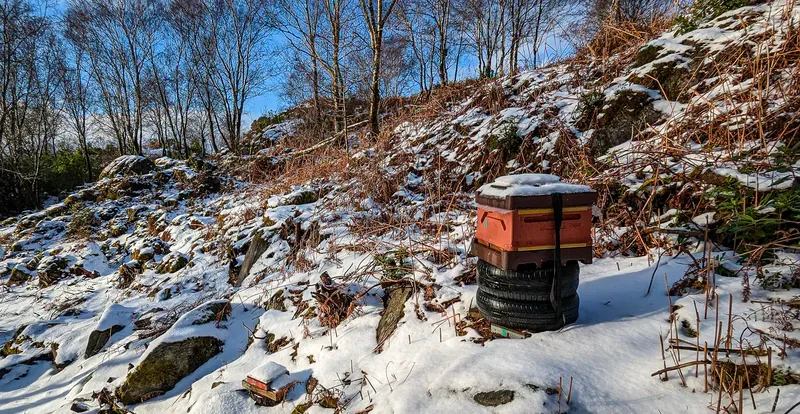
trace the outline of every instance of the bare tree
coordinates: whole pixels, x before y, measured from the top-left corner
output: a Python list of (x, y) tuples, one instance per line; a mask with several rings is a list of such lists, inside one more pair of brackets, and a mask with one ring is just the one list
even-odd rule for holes
[(110, 2), (103, 0), (69, 0), (66, 15), (67, 37), (76, 46), (85, 51), (89, 59), (92, 75), (102, 97), (104, 117), (117, 139), (121, 153), (142, 153), (144, 109), (144, 84), (155, 36), (161, 23), (160, 4), (155, 0), (122, 0)]
[(320, 20), (322, 16), (322, 5), (319, 0), (302, 0), (298, 1), (288, 0), (276, 0), (276, 16), (281, 19), (281, 24), (275, 26), (281, 32), (298, 55), (309, 61), (311, 66), (310, 75), (312, 98), (314, 109), (314, 122), (320, 122), (322, 117), (320, 90), (320, 57), (317, 51), (320, 26)]
[(232, 152), (239, 152), (239, 143), (242, 133), (242, 118), (246, 101), (263, 90), (269, 75), (267, 41), (273, 25), (267, 3), (259, 0), (174, 0), (170, 8), (172, 13), (178, 13), (176, 20), (192, 51), (192, 62), (202, 67), (198, 72), (202, 86), (200, 94), (208, 113), (213, 112), (217, 101), (221, 108), (223, 123), (216, 122), (218, 132)]
[(88, 141), (88, 123), (91, 107), (91, 101), (90, 78), (85, 66), (86, 54), (81, 48), (73, 47), (68, 49), (70, 53), (59, 61), (59, 72), (63, 86), (62, 107), (71, 128), (77, 140), (84, 159), (87, 183), (93, 180), (93, 176), (90, 149)]
[(381, 70), (381, 58), (384, 35), (384, 29), (395, 5), (397, 0), (360, 0), (362, 10), (367, 26), (370, 38), (370, 45), (372, 53), (372, 72), (370, 88), (370, 112), (369, 116), (372, 134), (378, 135), (379, 130), (380, 92)]

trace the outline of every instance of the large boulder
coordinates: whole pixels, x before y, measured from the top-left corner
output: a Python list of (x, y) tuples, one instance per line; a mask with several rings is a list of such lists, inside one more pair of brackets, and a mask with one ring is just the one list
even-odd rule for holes
[(218, 324), (227, 319), (231, 304), (224, 300), (206, 302), (182, 316), (168, 331), (152, 343), (137, 365), (128, 375), (124, 383), (115, 390), (117, 398), (125, 404), (135, 404), (163, 394), (174, 388), (179, 381), (199, 368), (222, 351), (226, 329)]
[(222, 351), (223, 342), (216, 337), (191, 337), (178, 342), (164, 343), (159, 344), (128, 376), (125, 382), (116, 391), (116, 395), (122, 403), (127, 405), (139, 403), (169, 391), (183, 378), (196, 370), (214, 356)]
[(117, 176), (118, 175), (126, 176), (147, 174), (153, 171), (156, 167), (154, 163), (145, 157), (133, 155), (125, 155), (117, 158), (105, 167), (100, 174), (100, 179)]

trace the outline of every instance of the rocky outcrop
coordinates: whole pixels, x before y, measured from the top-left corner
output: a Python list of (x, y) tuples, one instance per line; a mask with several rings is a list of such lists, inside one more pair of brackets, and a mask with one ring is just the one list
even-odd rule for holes
[(601, 155), (611, 148), (630, 140), (638, 133), (649, 125), (654, 125), (664, 116), (652, 106), (653, 99), (647, 91), (627, 89), (619, 91), (606, 101), (601, 114), (598, 118), (590, 146), (592, 154)]
[(155, 168), (155, 164), (144, 156), (126, 155), (117, 158), (105, 167), (100, 174), (100, 179), (112, 177), (119, 175), (126, 176), (146, 174), (152, 172)]
[(125, 382), (116, 391), (116, 395), (122, 403), (127, 405), (139, 403), (163, 394), (170, 390), (182, 379), (193, 372), (213, 357), (222, 351), (223, 342), (215, 337), (192, 337), (179, 342), (161, 343), (129, 374)]
[(164, 257), (158, 265), (155, 270), (158, 273), (173, 273), (177, 272), (183, 268), (187, 265), (189, 261), (187, 257), (180, 253), (173, 252)]

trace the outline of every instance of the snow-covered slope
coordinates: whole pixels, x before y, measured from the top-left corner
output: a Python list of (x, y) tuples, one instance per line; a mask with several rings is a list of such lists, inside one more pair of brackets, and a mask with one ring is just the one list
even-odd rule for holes
[[(356, 412), (391, 413), (424, 412), (704, 412), (740, 404), (733, 388), (719, 393), (713, 375), (699, 365), (669, 372), (668, 382), (652, 372), (702, 358), (702, 352), (671, 349), (670, 342), (749, 349), (781, 376), (752, 396), (758, 412), (769, 412), (778, 392), (777, 411), (783, 412), (800, 399), (797, 377), (789, 368), (799, 361), (796, 307), (798, 262), (793, 238), (769, 250), (776, 258), (755, 263), (718, 229), (735, 218), (720, 198), (752, 188), (764, 192), (759, 219), (786, 211), (766, 190), (793, 191), (800, 164), (788, 155), (797, 109), (796, 21), (799, 13), (782, 0), (733, 11), (682, 36), (667, 35), (633, 46), (632, 59), (572, 61), (506, 79), (468, 86), (433, 115), (413, 112), (385, 122), (396, 124), (388, 141), (292, 159), (285, 135), (299, 126), (272, 129), (267, 138), (279, 144), (258, 154), (246, 167), (228, 155), (214, 161), (128, 158), (115, 163), (99, 182), (42, 211), (13, 218), (0, 224), (0, 313), (0, 413), (41, 413), (125, 407), (137, 413)], [(467, 255), (475, 223), (473, 191), (494, 176), (528, 172), (550, 172), (600, 191), (595, 238), (597, 261), (581, 267), (580, 316), (576, 324), (521, 340), (494, 338), (475, 308), (475, 259)], [(286, 367), (294, 385), (281, 406), (256, 407), (240, 383), (251, 371), (271, 361)], [(397, 329), (387, 335), (381, 316), (402, 312)], [(409, 288), (409, 299), (395, 308), (387, 298)], [(244, 181), (242, 170), (269, 178), (256, 183)], [(772, 63), (766, 67), (743, 65), (747, 61)], [(745, 410), (750, 410), (749, 392), (744, 390)], [(780, 229), (791, 236), (791, 222)]]

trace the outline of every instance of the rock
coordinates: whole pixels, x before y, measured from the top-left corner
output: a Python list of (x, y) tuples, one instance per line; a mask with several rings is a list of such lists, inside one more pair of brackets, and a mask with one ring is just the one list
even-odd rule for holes
[(634, 65), (638, 67), (643, 66), (661, 57), (661, 55), (664, 50), (664, 46), (650, 44), (646, 44), (646, 45), (639, 49), (635, 58)]
[(53, 364), (55, 367), (57, 372), (61, 371), (75, 361), (71, 360), (67, 360), (60, 363), (56, 361), (58, 361), (58, 355), (59, 343), (50, 343), (51, 352), (52, 356)]
[(139, 317), (134, 323), (134, 330), (142, 330), (149, 329), (153, 327), (154, 321), (161, 317), (163, 317), (165, 313), (163, 308), (158, 308), (158, 307), (149, 310), (139, 316)]
[(21, 351), (18, 347), (24, 340), (22, 333), (28, 325), (22, 325), (16, 329), (11, 339), (8, 340), (0, 350), (0, 357), (4, 358), (13, 355), (21, 353)]
[(123, 385), (117, 388), (115, 393), (121, 402), (127, 405), (139, 403), (171, 390), (178, 382), (204, 364), (210, 359), (222, 351), (223, 342), (215, 337), (191, 337), (179, 342), (163, 343), (156, 346), (134, 370), (129, 373)]
[(127, 233), (128, 227), (119, 221), (115, 220), (110, 221), (108, 226), (109, 234), (114, 237), (118, 237), (123, 235)]
[(73, 214), (72, 219), (67, 226), (67, 234), (76, 237), (87, 238), (95, 234), (95, 228), (101, 224), (100, 220), (96, 215), (94, 211), (88, 208), (84, 208)]
[(55, 256), (47, 256), (38, 264), (37, 271), (39, 278), (39, 287), (44, 288), (52, 285), (65, 276), (68, 275), (67, 268), (69, 262), (66, 258)]
[(133, 282), (138, 274), (141, 274), (143, 271), (141, 264), (135, 261), (130, 261), (120, 266), (118, 270), (119, 276), (117, 284), (117, 288), (122, 289), (127, 289)]
[(164, 257), (158, 265), (155, 270), (158, 273), (174, 273), (180, 270), (186, 266), (189, 261), (187, 257), (181, 253), (173, 252)]
[(102, 182), (98, 185), (100, 192), (100, 196), (105, 199), (114, 200), (118, 200), (128, 196), (133, 196), (136, 192), (150, 188), (152, 184), (152, 180), (143, 180), (133, 177), (117, 177), (107, 182)]
[(142, 247), (144, 248), (134, 250), (131, 254), (131, 258), (136, 261), (140, 263), (144, 263), (148, 261), (153, 259), (155, 255), (154, 249), (150, 247)]
[(106, 344), (114, 334), (124, 329), (126, 323), (131, 319), (132, 309), (115, 303), (106, 308), (100, 318), (94, 330), (90, 335), (84, 354), (86, 359), (98, 353)]
[(263, 231), (256, 231), (245, 255), (244, 261), (242, 264), (237, 277), (233, 284), (238, 287), (244, 280), (248, 276), (249, 272), (253, 265), (267, 249), (269, 245), (268, 241)]
[(90, 271), (84, 267), (82, 263), (77, 263), (72, 265), (69, 269), (69, 273), (76, 276), (83, 276), (92, 279), (99, 277), (100, 275), (98, 271)]
[(27, 229), (32, 228), (40, 221), (47, 218), (47, 214), (43, 212), (38, 212), (24, 216), (17, 222), (15, 231), (20, 232)]
[(481, 405), (486, 406), (494, 407), (512, 402), (515, 394), (514, 391), (506, 390), (496, 390), (498, 391), (483, 392), (476, 394), (473, 398), (475, 402)]
[(225, 300), (219, 300), (210, 302), (204, 304), (192, 311), (196, 315), (195, 320), (191, 321), (191, 325), (200, 325), (219, 320), (220, 321), (226, 321), (231, 311), (230, 302)]
[(88, 405), (83, 402), (79, 402), (75, 402), (74, 401), (70, 407), (70, 411), (78, 413), (82, 413), (87, 411), (90, 409)]
[(602, 113), (602, 117), (598, 116), (597, 125), (591, 140), (590, 148), (593, 155), (602, 155), (610, 148), (630, 140), (638, 133), (649, 125), (653, 125), (662, 119), (663, 115), (654, 109), (650, 95), (646, 91), (623, 90), (618, 92), (611, 100), (606, 101)]
[(406, 283), (395, 283), (386, 288), (385, 294), (383, 299), (385, 308), (378, 325), (376, 333), (377, 344), (376, 351), (381, 352), (384, 344), (396, 329), (397, 325), (404, 315), (404, 306), (412, 292), (412, 286)]
[(648, 72), (638, 72), (631, 76), (630, 80), (647, 88), (666, 94), (666, 98), (671, 101), (678, 101), (685, 102), (691, 97), (686, 89), (691, 79), (691, 71), (680, 61), (671, 61), (654, 63)]
[[(14, 358), (14, 362), (10, 364), (7, 364), (5, 368), (0, 368), (0, 379), (13, 370), (15, 366), (24, 365), (33, 365), (38, 362), (47, 361), (53, 362), (53, 354), (50, 352), (45, 352), (41, 351), (33, 352), (32, 356), (16, 355), (9, 358)], [(28, 374), (25, 371), (18, 379)]]
[(111, 337), (114, 334), (124, 329), (124, 326), (120, 325), (114, 325), (109, 328), (101, 331), (95, 330), (91, 332), (84, 355), (86, 359), (97, 354), (105, 345)]
[(70, 208), (82, 202), (91, 202), (96, 201), (99, 195), (97, 191), (93, 189), (84, 189), (77, 192), (66, 197), (64, 204)]
[(156, 167), (154, 163), (148, 159), (142, 156), (130, 155), (125, 155), (117, 158), (106, 166), (101, 172), (99, 177), (100, 179), (112, 177), (119, 175), (126, 176), (147, 174), (153, 171)]
[(45, 214), (49, 217), (56, 217), (61, 216), (67, 214), (69, 207), (64, 203), (57, 203), (45, 209)]
[(312, 203), (317, 201), (319, 197), (318, 197), (316, 193), (311, 191), (304, 191), (299, 194), (295, 196), (288, 200), (285, 204), (288, 205), (299, 205)]
[(24, 264), (19, 263), (12, 270), (7, 284), (8, 286), (22, 284), (26, 282), (30, 279), (32, 271)]
[(151, 260), (157, 255), (161, 255), (166, 253), (169, 251), (169, 247), (162, 240), (153, 238), (154, 239), (149, 239), (138, 242), (133, 246), (131, 253), (131, 259), (142, 264)]

